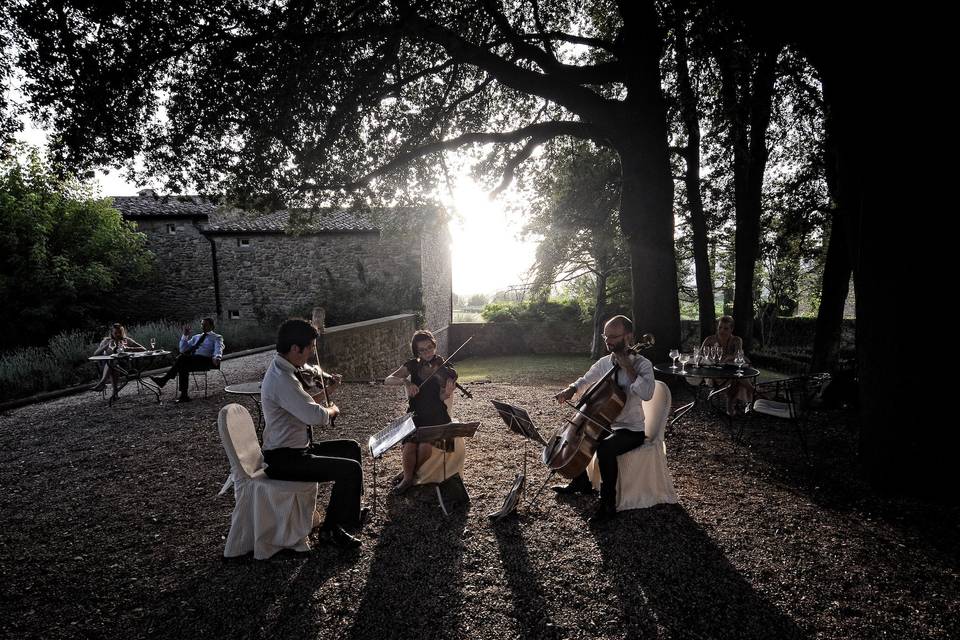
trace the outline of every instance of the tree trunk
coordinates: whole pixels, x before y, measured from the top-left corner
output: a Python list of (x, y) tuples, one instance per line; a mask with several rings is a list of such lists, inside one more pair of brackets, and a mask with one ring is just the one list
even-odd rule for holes
[(827, 372), (836, 370), (838, 360), (842, 333), (843, 312), (848, 293), (851, 270), (850, 254), (842, 216), (836, 207), (838, 198), (836, 168), (836, 155), (833, 142), (828, 133), (826, 140), (826, 179), (833, 207), (829, 240), (823, 273), (820, 304), (817, 317), (810, 372)]
[(707, 227), (700, 187), (700, 125), (697, 98), (691, 83), (688, 67), (688, 51), (685, 27), (685, 18), (681, 15), (676, 22), (676, 45), (678, 84), (680, 107), (687, 135), (687, 146), (683, 153), (685, 161), (685, 184), (693, 234), (693, 248), (700, 329), (700, 342), (713, 333), (715, 324), (715, 304), (712, 277), (708, 252)]
[(621, 168), (621, 189), (620, 222), (630, 252), (633, 320), (636, 334), (653, 333), (657, 344), (648, 354), (653, 361), (666, 360), (667, 350), (680, 344), (680, 317), (674, 244), (673, 185), (670, 164), (666, 107), (662, 92), (659, 63), (663, 38), (659, 30), (654, 2), (621, 4), (625, 25), (622, 48), (629, 73), (625, 82), (629, 92), (614, 124), (617, 130), (610, 140), (619, 153)]
[(591, 357), (595, 360), (600, 358), (606, 351), (605, 345), (601, 336), (605, 317), (607, 312), (606, 308), (607, 304), (606, 285), (607, 277), (606, 273), (598, 271), (596, 275), (596, 288), (595, 309), (593, 317), (593, 332), (591, 348)]
[(721, 67), (725, 88), (724, 95), (731, 121), (734, 149), (734, 182), (736, 215), (734, 312), (735, 333), (742, 338), (745, 352), (752, 347), (754, 307), (753, 285), (759, 249), (761, 202), (763, 178), (768, 155), (765, 138), (769, 120), (778, 50), (771, 47), (761, 51), (751, 82), (747, 81), (738, 89), (738, 82), (728, 59)]

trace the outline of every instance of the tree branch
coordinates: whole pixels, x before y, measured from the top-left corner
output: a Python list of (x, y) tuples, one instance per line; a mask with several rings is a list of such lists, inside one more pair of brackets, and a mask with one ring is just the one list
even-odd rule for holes
[(514, 143), (532, 137), (537, 137), (545, 139), (565, 135), (589, 139), (596, 135), (592, 126), (581, 122), (562, 121), (537, 123), (513, 131), (503, 132), (472, 132), (450, 139), (426, 144), (399, 155), (392, 160), (344, 187), (350, 190), (367, 185), (373, 180), (415, 160), (433, 153), (455, 149), (468, 144), (491, 143)]
[(508, 62), (501, 57), (468, 41), (456, 33), (416, 15), (411, 15), (406, 18), (405, 26), (410, 33), (444, 48), (451, 57), (458, 61), (478, 67), (492, 76), (503, 85), (525, 93), (530, 93), (556, 103), (588, 120), (602, 122), (609, 119), (610, 109), (613, 103), (588, 89), (559, 76), (550, 76), (524, 69)]

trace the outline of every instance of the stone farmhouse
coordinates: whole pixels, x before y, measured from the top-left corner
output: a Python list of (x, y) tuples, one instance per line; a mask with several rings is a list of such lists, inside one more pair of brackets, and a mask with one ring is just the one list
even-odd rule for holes
[(286, 227), (290, 211), (280, 210), (262, 216), (221, 208), (198, 196), (160, 196), (146, 189), (134, 197), (113, 197), (114, 206), (147, 237), (148, 247), (157, 258), (157, 280), (150, 284), (150, 315), (185, 320), (211, 314), (222, 324), (242, 320), (274, 322), (294, 314), (309, 317), (312, 307), (321, 306), (327, 310), (328, 325), (412, 312), (422, 318), (423, 325), (436, 333), (443, 349), (452, 319), (452, 275), (447, 227), (439, 213), (423, 215), (414, 230), (384, 231), (345, 211), (326, 211), (309, 227), (292, 234)]

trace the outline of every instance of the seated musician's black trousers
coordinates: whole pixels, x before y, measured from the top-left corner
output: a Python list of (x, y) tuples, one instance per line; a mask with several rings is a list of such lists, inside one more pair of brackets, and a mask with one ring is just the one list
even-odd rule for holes
[(355, 527), (359, 525), (361, 493), (363, 489), (360, 445), (354, 440), (342, 439), (313, 443), (306, 449), (284, 448), (263, 451), (267, 476), (273, 479), (316, 482), (334, 482), (326, 512), (325, 525)]
[(617, 429), (609, 436), (598, 443), (596, 452), (601, 479), (600, 497), (602, 502), (611, 507), (615, 506), (616, 498), (616, 489), (618, 477), (618, 468), (617, 457), (642, 445), (644, 441), (645, 435), (643, 431), (633, 431), (626, 429)]

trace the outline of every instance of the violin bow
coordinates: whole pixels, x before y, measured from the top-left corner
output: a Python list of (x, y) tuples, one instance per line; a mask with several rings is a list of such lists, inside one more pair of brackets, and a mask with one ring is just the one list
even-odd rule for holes
[[(320, 373), (320, 385), (324, 398), (325, 407), (330, 407), (330, 403), (324, 378), (324, 373), (320, 363), (318, 349), (315, 348), (314, 352), (316, 364)], [(318, 337), (323, 335), (324, 331), (324, 325), (325, 311), (321, 308), (314, 309), (314, 328), (317, 329)], [(331, 417), (329, 425), (334, 426), (335, 418)]]
[(473, 336), (471, 336), (462, 344), (442, 362), (432, 374), (419, 385), (421, 389), (432, 377), (438, 373), (440, 369), (446, 365), (453, 357), (457, 353), (468, 343), (472, 340)]

